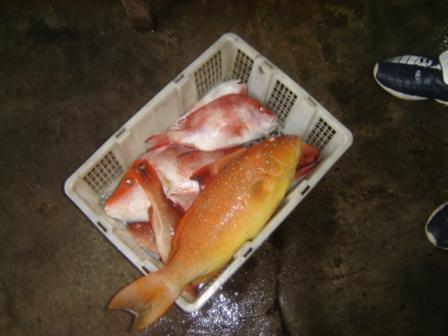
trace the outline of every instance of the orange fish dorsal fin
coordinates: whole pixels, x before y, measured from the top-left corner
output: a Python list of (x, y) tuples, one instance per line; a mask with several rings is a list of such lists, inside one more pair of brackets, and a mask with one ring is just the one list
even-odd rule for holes
[(246, 148), (238, 148), (225, 156), (209, 164), (204, 166), (196, 171), (191, 175), (190, 179), (197, 181), (200, 185), (201, 189), (203, 189), (220, 171), (232, 161), (246, 151)]

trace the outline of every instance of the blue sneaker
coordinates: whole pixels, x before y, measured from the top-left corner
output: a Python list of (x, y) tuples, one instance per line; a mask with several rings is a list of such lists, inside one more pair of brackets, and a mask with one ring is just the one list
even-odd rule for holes
[(438, 207), (430, 216), (426, 224), (425, 229), (426, 234), (431, 243), (437, 247), (448, 250), (448, 202)]
[(407, 55), (388, 58), (376, 63), (373, 69), (373, 75), (378, 84), (385, 90), (396, 97), (407, 100), (419, 100), (434, 99), (440, 103), (448, 105), (448, 51), (444, 51), (437, 59), (424, 56)]

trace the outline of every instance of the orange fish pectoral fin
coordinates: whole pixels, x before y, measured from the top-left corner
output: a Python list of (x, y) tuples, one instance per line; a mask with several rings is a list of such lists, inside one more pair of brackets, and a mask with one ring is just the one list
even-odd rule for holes
[(196, 286), (201, 285), (199, 284), (203, 283), (207, 282), (213, 278), (219, 273), (221, 272), (223, 267), (219, 267), (219, 268), (209, 273), (204, 275), (197, 278), (191, 282), (191, 285)]
[(278, 194), (283, 188), (287, 188), (291, 182), (293, 175), (293, 171), (291, 171), (290, 177), (287, 176), (288, 174), (282, 176), (270, 175), (265, 175), (258, 181), (253, 183), (250, 189), (250, 193), (249, 197), (252, 201), (257, 202), (263, 203), (266, 199)]
[(269, 175), (265, 175), (262, 179), (256, 182), (251, 186), (250, 193), (250, 197), (251, 199), (255, 199), (261, 197), (262, 197), (267, 193), (271, 192), (275, 188), (277, 179)]
[(181, 294), (182, 297), (188, 301), (193, 301), (197, 298), (198, 294), (198, 289), (197, 285), (189, 284), (187, 285), (186, 285)]
[(216, 174), (216, 173), (211, 165), (207, 165), (203, 167), (194, 172), (190, 177), (190, 179), (198, 182), (200, 186), (201, 190), (202, 189), (213, 179)]
[(189, 179), (197, 181), (200, 185), (201, 189), (205, 187), (220, 171), (232, 161), (236, 158), (240, 156), (241, 154), (247, 150), (247, 148), (242, 148), (242, 147), (232, 151), (228, 154), (223, 157), (212, 162), (195, 171)]

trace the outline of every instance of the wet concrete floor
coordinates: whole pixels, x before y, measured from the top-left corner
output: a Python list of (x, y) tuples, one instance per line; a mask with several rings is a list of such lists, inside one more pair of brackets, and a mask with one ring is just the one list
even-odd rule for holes
[(222, 34), (229, 31), (237, 33), (297, 81), (354, 133), (354, 145), (272, 236), (202, 310), (190, 315), (175, 307), (142, 335), (446, 335), (448, 264), (448, 253), (433, 248), (424, 236), (424, 222), (435, 207), (448, 199), (446, 168), (448, 164), (448, 110), (433, 102), (409, 102), (397, 100), (380, 89), (372, 78), (372, 66), (380, 57), (410, 53), (437, 55), (447, 44), (446, 1), (395, 0), (391, 1), (332, 0), (306, 1), (166, 1), (159, 11), (160, 28), (156, 33), (137, 33), (131, 28), (120, 1), (66, 1), (4, 2), (0, 7), (0, 151), (1, 155), (0, 176), (0, 335), (126, 335), (131, 315), (119, 312), (107, 312), (104, 307), (114, 292), (140, 274), (99, 233), (62, 192), (62, 182), (114, 132), (147, 101)]

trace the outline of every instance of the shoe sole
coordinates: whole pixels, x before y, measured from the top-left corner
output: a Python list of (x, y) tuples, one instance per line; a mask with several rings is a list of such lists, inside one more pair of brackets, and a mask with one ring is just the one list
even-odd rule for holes
[[(418, 101), (427, 100), (430, 98), (425, 97), (409, 95), (392, 89), (385, 86), (379, 81), (378, 80), (376, 75), (378, 70), (378, 64), (375, 64), (374, 68), (373, 69), (373, 76), (378, 85), (387, 92), (392, 95), (396, 97), (404, 100), (413, 101)], [(448, 106), (448, 102), (437, 99), (434, 100), (443, 105)]]
[(433, 211), (429, 217), (425, 225), (425, 233), (428, 239), (434, 246), (444, 250), (448, 250), (448, 248), (446, 247), (444, 247), (438, 246), (436, 240), (432, 234), (432, 233), (428, 231), (428, 225), (429, 223), (436, 214), (443, 208), (448, 205), (448, 202), (446, 202), (442, 204)]

